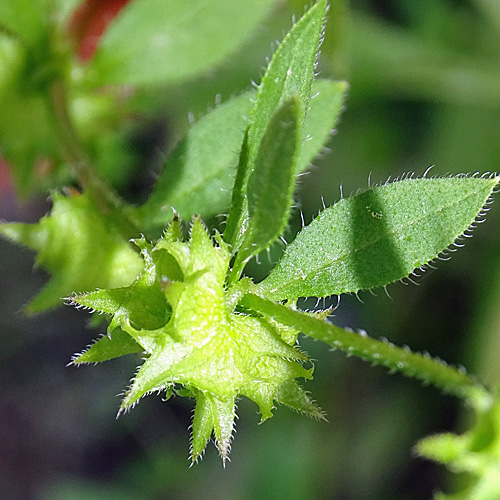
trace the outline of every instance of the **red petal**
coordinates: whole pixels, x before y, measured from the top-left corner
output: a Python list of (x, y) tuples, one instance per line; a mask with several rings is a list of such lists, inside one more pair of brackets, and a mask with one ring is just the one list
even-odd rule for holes
[(109, 24), (119, 12), (130, 0), (86, 0), (80, 4), (73, 14), (68, 27), (69, 36), (75, 41), (77, 48), (77, 55), (80, 60), (87, 61), (92, 58), (98, 45), (100, 38)]

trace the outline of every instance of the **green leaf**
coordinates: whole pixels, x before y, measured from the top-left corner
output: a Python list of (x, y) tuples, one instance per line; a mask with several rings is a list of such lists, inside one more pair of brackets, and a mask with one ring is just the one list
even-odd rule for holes
[(67, 197), (54, 192), (52, 213), (44, 217), (36, 224), (6, 223), (0, 225), (0, 234), (15, 242), (26, 246), (38, 252), (35, 264), (50, 272), (51, 276), (50, 281), (27, 307), (27, 312), (38, 312), (57, 305), (61, 303), (61, 299), (76, 291), (92, 290), (98, 287), (118, 287), (131, 283), (142, 269), (142, 260), (122, 234), (115, 219), (103, 216), (94, 203), (86, 194)]
[(235, 269), (240, 264), (244, 264), (247, 260), (269, 246), (279, 237), (287, 222), (292, 201), (292, 197), (295, 181), (295, 170), (299, 148), (301, 141), (301, 127), (298, 122), (299, 116), (302, 116), (301, 103), (297, 96), (286, 102), (277, 110), (269, 124), (260, 144), (259, 150), (255, 163), (255, 168), (249, 178), (247, 194), (249, 217), (249, 223), (235, 265)]
[(303, 106), (303, 110), (297, 121), (302, 122), (309, 104), (316, 60), (323, 31), (323, 25), (325, 16), (326, 4), (325, 0), (320, 0), (295, 24), (276, 50), (259, 87), (255, 105), (251, 118), (251, 123), (249, 133), (249, 163), (250, 167), (249, 176), (254, 167), (261, 141), (267, 129), (269, 123), (277, 108), (298, 93)]
[(147, 226), (163, 226), (173, 216), (172, 207), (183, 218), (189, 218), (196, 213), (206, 217), (219, 214), (228, 207), (230, 200), (230, 189), (233, 183), (234, 167), (238, 161), (238, 155), (247, 121), (252, 105), (251, 98), (255, 92), (248, 92), (217, 107), (194, 124), (190, 129), (186, 137), (182, 140), (168, 159), (151, 195), (144, 205), (138, 209), (139, 215)]
[[(186, 136), (177, 146), (167, 160), (152, 193), (146, 202), (135, 211), (143, 226), (149, 229), (163, 228), (173, 215), (172, 207), (182, 218), (187, 219), (197, 213), (208, 218), (227, 212), (231, 199), (231, 189), (235, 181), (234, 177), (245, 129), (256, 92), (250, 91), (217, 107), (191, 126)], [(313, 83), (312, 92), (315, 97), (310, 100), (310, 108), (306, 116), (303, 134), (303, 145), (296, 169), (297, 174), (304, 171), (316, 156), (328, 138), (338, 119), (346, 89), (345, 82), (332, 82), (325, 80), (318, 80)], [(225, 239), (230, 230), (226, 226)]]
[[(112, 289), (102, 289), (79, 295), (75, 295), (69, 298), (71, 303), (78, 306), (88, 308), (100, 313), (112, 314), (112, 320), (108, 328), (108, 334), (112, 334), (117, 327), (124, 328), (144, 350), (151, 352), (156, 344), (154, 331), (164, 326), (170, 317), (170, 309), (166, 301), (161, 282), (158, 278), (156, 265), (151, 252), (152, 246), (143, 239), (134, 241), (141, 249), (141, 253), (144, 259), (144, 270), (130, 286)], [(162, 262), (162, 272), (166, 269), (165, 262)], [(170, 235), (172, 230), (165, 234)]]
[(231, 200), (231, 207), (226, 222), (225, 229), (223, 235), (224, 240), (230, 244), (233, 249), (234, 254), (240, 246), (245, 234), (248, 224), (248, 217), (245, 217), (245, 212), (247, 208), (246, 203), (246, 186), (247, 180), (246, 176), (248, 163), (248, 126), (245, 132), (237, 166)]
[(8, 0), (0, 2), (0, 30), (3, 28), (9, 32), (18, 36), (30, 45), (37, 41), (44, 33), (45, 18), (48, 13), (48, 6), (49, 2), (46, 0)]
[(274, 0), (257, 0), (245, 3), (222, 0), (191, 0), (187, 2), (173, 2), (161, 0), (143, 0), (130, 2), (113, 21), (101, 39), (99, 46), (89, 69), (96, 72), (95, 83), (99, 85), (108, 84), (162, 84), (178, 82), (187, 78), (192, 78), (218, 64), (232, 53), (267, 16), (275, 2)]
[(289, 380), (281, 384), (275, 396), (276, 401), (289, 407), (301, 413), (314, 418), (322, 420), (325, 420), (325, 415), (321, 409), (312, 401), (302, 387), (294, 380)]
[(212, 434), (214, 426), (214, 421), (217, 417), (217, 415), (212, 408), (212, 399), (209, 394), (205, 394), (201, 391), (196, 398), (196, 405), (194, 414), (192, 427), (193, 433), (191, 447), (191, 458), (192, 462), (196, 462), (201, 457)]
[(378, 287), (408, 277), (415, 269), (425, 265), (438, 256), (469, 228), (484, 206), (498, 182), (498, 178), (455, 177), (436, 179), (410, 179), (380, 186), (340, 201), (324, 211), (298, 234), (297, 238), (287, 247), (284, 255), (268, 277), (261, 284), (262, 293), (274, 300), (294, 299), (304, 296), (323, 297)]
[(222, 459), (224, 466), (229, 455), (236, 414), (235, 411), (235, 403), (234, 398), (229, 398), (225, 400), (217, 398), (212, 398), (213, 411), (214, 417), (214, 436), (215, 434), (217, 448)]
[(282, 104), (298, 94), (302, 104), (301, 112), (297, 120), (301, 129), (305, 118), (306, 111), (309, 107), (316, 58), (322, 34), (326, 7), (325, 0), (320, 0), (297, 22), (286, 36), (274, 54), (259, 87), (255, 105), (251, 117), (248, 133), (248, 154), (246, 162), (240, 162), (237, 175), (239, 179), (233, 190), (233, 197), (228, 218), (229, 234), (224, 238), (227, 242), (234, 245), (235, 239), (243, 226), (246, 212), (245, 199), (247, 184), (251, 174), (255, 167), (261, 143), (271, 120), (275, 112)]
[(199, 393), (196, 397), (196, 406), (193, 421), (193, 438), (191, 450), (191, 458), (193, 462), (196, 462), (203, 452), (207, 442), (213, 432), (215, 436), (216, 445), (224, 465), (229, 456), (230, 447), (234, 428), (235, 415), (235, 403), (234, 398), (222, 399), (208, 393)]
[(76, 365), (81, 364), (102, 362), (129, 354), (142, 352), (144, 350), (142, 346), (137, 343), (131, 336), (120, 329), (115, 329), (110, 334), (103, 336), (97, 340), (86, 350), (82, 353), (74, 356), (71, 363)]

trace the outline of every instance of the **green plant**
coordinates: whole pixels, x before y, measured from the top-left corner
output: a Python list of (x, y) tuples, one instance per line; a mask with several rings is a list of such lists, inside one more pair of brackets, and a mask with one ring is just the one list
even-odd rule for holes
[[(298, 346), (299, 332), (372, 363), (434, 385), (469, 402), (478, 414), (477, 428), (463, 438), (445, 436), (421, 441), (418, 452), (471, 473), (477, 478), (461, 498), (494, 499), (498, 494), (500, 428), (496, 396), (468, 374), (433, 358), (335, 326), (326, 319), (332, 310), (305, 312), (296, 304), (301, 297), (325, 297), (374, 289), (409, 277), (441, 256), (481, 218), (499, 179), (494, 174), (435, 178), (405, 176), (398, 181), (375, 186), (324, 209), (287, 247), (271, 273), (258, 284), (244, 274), (246, 264), (275, 245), (288, 225), (296, 180), (320, 151), (340, 113), (347, 84), (314, 79), (317, 52), (322, 38), (326, 1), (320, 0), (298, 21), (277, 49), (257, 89), (227, 101), (195, 123), (170, 155), (150, 197), (138, 207), (117, 196), (103, 170), (96, 169), (85, 146), (99, 144), (100, 136), (82, 123), (73, 124), (68, 107), (73, 99), (89, 99), (89, 88), (109, 84), (151, 84), (164, 79), (183, 79), (213, 63), (221, 49), (215, 44), (189, 64), (182, 64), (187, 54), (168, 54), (180, 65), (154, 65), (158, 56), (140, 58), (141, 43), (123, 44), (132, 26), (144, 29), (144, 38), (155, 39), (157, 26), (150, 26), (161, 3), (152, 1), (156, 9), (141, 12), (146, 3), (133, 2), (107, 34), (99, 50), (76, 83), (68, 70), (70, 49), (52, 40), (62, 33), (38, 20), (40, 6), (26, 7), (33, 21), (21, 23), (9, 6), (0, 7), (0, 17), (6, 37), (2, 46), (6, 61), (14, 54), (18, 72), (5, 79), (3, 99), (9, 103), (21, 82), (29, 88), (15, 97), (34, 105), (42, 118), (25, 145), (12, 138), (19, 128), (6, 127), (0, 136), (20, 187), (28, 191), (36, 181), (30, 169), (38, 143), (62, 166), (69, 165), (84, 194), (70, 189), (66, 196), (54, 191), (52, 212), (36, 224), (1, 224), (1, 235), (38, 251), (37, 263), (52, 273), (50, 282), (26, 308), (33, 313), (55, 306), (63, 295), (70, 304), (104, 314), (109, 318), (108, 334), (71, 360), (73, 364), (95, 363), (134, 353), (146, 355), (121, 403), (119, 414), (127, 409), (151, 392), (195, 398), (191, 459), (197, 461), (213, 433), (224, 464), (228, 458), (238, 397), (245, 396), (258, 405), (263, 421), (271, 417), (276, 402), (321, 420), (323, 414), (296, 379), (312, 379), (313, 366)], [(200, 217), (207, 219), (228, 210), (224, 230), (209, 232)], [(117, 104), (104, 102), (92, 109), (92, 118), (112, 116)], [(254, 5), (264, 15), (268, 6), (264, 1)], [(187, 235), (180, 219), (191, 220)], [(186, 7), (185, 16), (197, 14)], [(49, 58), (40, 50), (48, 46)], [(80, 129), (90, 134), (81, 139)]]

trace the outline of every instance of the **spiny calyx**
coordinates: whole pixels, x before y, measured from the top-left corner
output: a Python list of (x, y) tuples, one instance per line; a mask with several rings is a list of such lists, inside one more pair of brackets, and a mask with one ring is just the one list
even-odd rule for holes
[(227, 246), (217, 234), (213, 244), (200, 219), (194, 218), (189, 241), (182, 241), (179, 221), (175, 218), (155, 246), (143, 239), (134, 241), (141, 251), (146, 266), (132, 285), (118, 289), (100, 290), (72, 297), (71, 303), (112, 315), (107, 336), (97, 341), (91, 348), (74, 359), (75, 364), (101, 361), (132, 352), (144, 351), (146, 356), (122, 402), (119, 413), (131, 407), (143, 396), (152, 392), (180, 393), (196, 398), (191, 455), (193, 462), (200, 457), (213, 432), (223, 462), (228, 457), (235, 416), (235, 401), (240, 396), (246, 396), (259, 406), (263, 421), (272, 416), (274, 400), (320, 419), (322, 414), (294, 379), (312, 377), (312, 368), (306, 369), (302, 364), (308, 361), (307, 356), (295, 347), (297, 334), (291, 336), (290, 331), (247, 310), (238, 310), (238, 298), (255, 287), (247, 277), (226, 289), (225, 282), (230, 268), (231, 254)]

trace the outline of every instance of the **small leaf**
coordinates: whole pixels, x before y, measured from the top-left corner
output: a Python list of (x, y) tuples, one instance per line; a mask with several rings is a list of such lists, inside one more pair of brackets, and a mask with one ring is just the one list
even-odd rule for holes
[(295, 24), (276, 50), (259, 87), (255, 107), (252, 114), (249, 135), (249, 159), (251, 170), (257, 156), (261, 140), (276, 109), (286, 101), (298, 93), (303, 106), (303, 111), (298, 120), (301, 124), (308, 108), (311, 94), (311, 87), (314, 77), (315, 63), (323, 31), (326, 4), (325, 0), (320, 0)]
[(27, 312), (38, 312), (57, 305), (61, 303), (61, 298), (66, 297), (75, 291), (93, 290), (97, 287), (118, 287), (131, 283), (142, 269), (142, 260), (119, 230), (119, 226), (111, 216), (107, 217), (103, 216), (94, 203), (86, 194), (67, 197), (54, 192), (52, 212), (35, 224), (5, 223), (0, 225), (0, 234), (15, 242), (26, 246), (38, 252), (36, 264), (51, 272), (51, 280), (27, 307)]
[(301, 137), (301, 128), (297, 118), (302, 115), (301, 104), (298, 98), (294, 97), (282, 105), (275, 113), (261, 141), (254, 169), (249, 179), (247, 193), (249, 217), (248, 225), (235, 266), (236, 267), (272, 244), (279, 236), (286, 225), (292, 201), (292, 196), (295, 183), (295, 170)]
[(128, 287), (112, 289), (103, 289), (69, 298), (73, 304), (89, 308), (96, 311), (114, 315), (114, 320), (111, 324), (110, 331), (124, 322), (128, 322), (135, 328), (139, 326), (145, 329), (154, 330), (165, 325), (167, 320), (166, 313), (167, 304), (159, 283), (145, 283), (142, 277)]
[(231, 445), (231, 440), (234, 428), (235, 412), (235, 405), (234, 398), (229, 398), (225, 400), (215, 397), (213, 399), (214, 413), (216, 414), (216, 418), (214, 418), (214, 436), (215, 434), (217, 448), (222, 459), (224, 466), (228, 459)]
[(212, 412), (212, 407), (209, 395), (200, 392), (196, 398), (196, 405), (193, 419), (192, 430), (191, 457), (192, 462), (196, 462), (202, 455), (209, 440), (212, 434), (214, 426), (214, 416)]
[(410, 179), (380, 186), (340, 201), (324, 211), (298, 234), (296, 239), (287, 248), (282, 258), (268, 277), (261, 284), (262, 293), (274, 300), (296, 299), (303, 296), (323, 297), (378, 287), (407, 277), (416, 269), (433, 260), (469, 228), (484, 206), (498, 182), (497, 178), (456, 177), (437, 179)]
[(325, 416), (323, 412), (308, 396), (302, 387), (294, 380), (289, 380), (281, 384), (276, 393), (275, 398), (278, 403), (283, 404), (297, 411), (313, 418), (325, 420)]
[[(156, 330), (164, 326), (168, 321), (170, 314), (170, 309), (165, 298), (160, 279), (158, 280), (156, 262), (152, 256), (152, 245), (142, 239), (134, 241), (141, 249), (141, 253), (145, 261), (144, 270), (130, 286), (112, 289), (102, 289), (71, 297), (69, 301), (74, 305), (86, 307), (98, 312), (112, 315), (112, 319), (108, 328), (108, 334), (112, 335), (117, 327), (123, 327), (143, 349), (148, 352), (152, 351), (156, 344)], [(162, 260), (161, 271), (166, 273), (167, 267)], [(167, 230), (165, 237), (171, 236), (175, 231)], [(178, 221), (174, 221), (170, 226), (175, 226)]]
[[(347, 86), (346, 82), (334, 82), (326, 80), (315, 80), (312, 85), (313, 98), (311, 98), (309, 109), (306, 115), (302, 136), (302, 143), (295, 170), (297, 174), (304, 172), (318, 154), (330, 135), (339, 117)], [(234, 249), (239, 248), (248, 225), (245, 202), (246, 170), (248, 166), (248, 128), (247, 128), (241, 149), (233, 191), (232, 208), (230, 215), (227, 219), (223, 237), (225, 241), (232, 244)], [(232, 181), (233, 173), (231, 169), (225, 178), (228, 182)], [(219, 207), (218, 213), (222, 212), (227, 209), (227, 205)], [(217, 203), (218, 198), (211, 196), (212, 203)]]
[(248, 218), (245, 216), (247, 207), (245, 203), (246, 201), (246, 186), (247, 180), (246, 175), (248, 164), (248, 126), (245, 132), (237, 166), (232, 193), (231, 206), (229, 214), (226, 221), (226, 226), (223, 235), (224, 240), (233, 247), (233, 254), (238, 250), (244, 237), (248, 224)]
[(111, 84), (168, 84), (191, 78), (218, 64), (237, 48), (267, 16), (275, 0), (255, 0), (249, 3), (231, 2), (224, 0), (191, 0), (187, 2), (172, 2), (161, 0), (144, 0), (131, 2), (119, 13), (101, 39), (90, 69), (96, 72), (96, 85)]
[(120, 329), (114, 329), (110, 334), (103, 336), (97, 340), (84, 352), (75, 356), (72, 360), (72, 364), (81, 364), (102, 362), (129, 354), (142, 352), (144, 350), (142, 346), (137, 343), (131, 336)]
[(230, 236), (224, 239), (234, 246), (236, 237), (244, 223), (247, 209), (245, 199), (248, 180), (255, 168), (261, 142), (277, 109), (294, 96), (298, 95), (302, 105), (297, 121), (301, 130), (304, 122), (306, 111), (309, 107), (316, 58), (322, 34), (326, 7), (325, 0), (320, 0), (297, 22), (286, 36), (274, 54), (259, 87), (255, 104), (251, 116), (248, 132), (248, 140), (247, 161), (239, 163), (237, 176), (238, 180), (233, 189), (233, 195), (228, 220), (231, 229)]
[(193, 462), (196, 462), (203, 452), (205, 447), (213, 432), (215, 436), (216, 444), (224, 465), (229, 457), (231, 441), (234, 428), (235, 412), (235, 405), (234, 398), (222, 399), (212, 394), (199, 392), (196, 397), (196, 406), (193, 421), (193, 434), (191, 452), (191, 458)]

